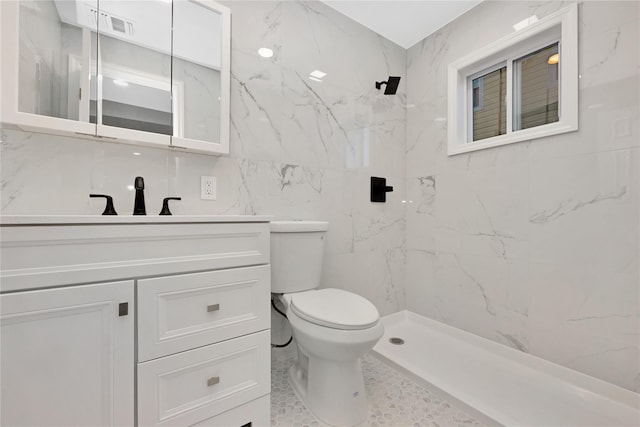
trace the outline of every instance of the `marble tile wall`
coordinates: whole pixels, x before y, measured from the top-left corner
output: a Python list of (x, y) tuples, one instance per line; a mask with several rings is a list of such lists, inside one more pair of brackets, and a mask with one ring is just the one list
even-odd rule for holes
[(640, 3), (622, 1), (581, 3), (579, 11), (580, 128), (578, 132), (448, 157), (446, 152), (447, 64), (513, 31), (512, 25), (534, 14), (541, 18), (572, 2), (540, 1), (504, 2), (486, 1), (408, 50), (407, 62), (407, 255), (405, 291), (408, 309), (635, 391), (640, 391), (639, 199), (640, 169), (639, 101)]
[[(163, 196), (181, 196), (183, 201), (172, 204), (173, 214), (270, 214), (281, 219), (316, 219), (330, 221), (322, 284), (350, 290), (369, 298), (384, 315), (403, 308), (405, 211), (404, 198), (406, 128), (405, 89), (406, 51), (321, 3), (293, 1), (226, 1), (232, 12), (231, 154), (220, 157), (191, 154), (2, 129), (1, 160), (1, 214), (100, 214), (103, 202), (87, 197), (91, 192), (112, 194), (119, 214), (131, 214), (134, 194), (128, 189), (137, 175), (145, 177), (147, 212), (159, 213)], [(369, 203), (369, 176), (386, 176), (394, 189), (385, 205)], [(200, 175), (210, 175), (218, 177), (217, 201), (200, 201)], [(396, 96), (384, 96), (373, 84), (391, 75), (403, 76)], [(307, 78), (314, 69), (328, 73), (321, 84)], [(259, 47), (273, 48), (275, 55), (268, 60), (257, 55)]]

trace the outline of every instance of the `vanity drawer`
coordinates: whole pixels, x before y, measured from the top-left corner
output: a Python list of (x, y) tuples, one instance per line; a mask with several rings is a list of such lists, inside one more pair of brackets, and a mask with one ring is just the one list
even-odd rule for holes
[(270, 265), (259, 266), (145, 279), (139, 280), (137, 288), (138, 296), (138, 361), (141, 362), (199, 347), (243, 335), (270, 328)]
[(177, 274), (188, 271), (200, 271), (257, 265), (269, 263), (270, 237), (268, 223), (185, 223), (167, 224), (151, 223), (139, 224), (116, 223), (112, 224), (94, 224), (2, 226), (0, 269), (3, 291), (25, 290), (36, 286), (41, 288), (104, 281), (126, 280), (136, 277)]
[(262, 396), (268, 395), (270, 388), (270, 334), (268, 330), (256, 333), (174, 355), (139, 364), (138, 369), (138, 425), (144, 426), (159, 425), (169, 425), (184, 426), (196, 424)]
[(247, 403), (239, 407), (235, 408), (216, 416), (195, 424), (190, 427), (271, 427), (270, 412), (270, 395), (266, 395), (262, 397)]

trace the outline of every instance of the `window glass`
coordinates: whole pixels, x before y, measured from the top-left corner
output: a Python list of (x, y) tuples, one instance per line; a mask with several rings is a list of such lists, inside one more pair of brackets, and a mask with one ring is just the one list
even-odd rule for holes
[(483, 107), (482, 102), (482, 97), (483, 89), (482, 82), (483, 84), (483, 79), (478, 78), (473, 80), (472, 85), (472, 100), (474, 111), (481, 109)]
[(506, 66), (476, 78), (472, 80), (473, 124), (473, 136), (472, 141), (475, 141), (506, 134), (506, 75)]
[(513, 64), (514, 68), (514, 103), (513, 126), (514, 130), (526, 129), (559, 121), (558, 102), (558, 66), (559, 60), (558, 43), (549, 46), (515, 60)]

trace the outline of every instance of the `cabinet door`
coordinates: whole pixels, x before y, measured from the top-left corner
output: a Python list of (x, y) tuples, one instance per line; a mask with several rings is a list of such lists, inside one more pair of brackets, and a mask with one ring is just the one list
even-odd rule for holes
[(174, 103), (172, 99), (171, 78), (172, 2), (162, 0), (100, 0), (99, 46), (98, 61), (99, 76), (97, 93), (92, 93), (91, 105), (92, 115), (96, 119), (98, 136), (134, 141), (139, 145), (162, 146), (168, 147), (174, 127)]
[[(4, 294), (0, 296), (1, 362), (1, 409), (0, 424), (8, 426), (92, 426), (133, 425), (134, 379), (134, 285), (129, 281)], [(125, 316), (121, 303), (128, 303), (128, 312)]]
[(1, 121), (37, 130), (95, 135), (95, 125), (90, 123), (89, 110), (89, 97), (96, 83), (96, 58), (97, 0), (73, 1), (49, 0), (0, 1), (2, 53), (1, 69), (2, 81), (2, 112)]
[(176, 125), (171, 142), (173, 146), (204, 153), (225, 154), (229, 153), (229, 98), (230, 76), (230, 9), (210, 0), (173, 1), (173, 50), (172, 59), (173, 97), (178, 107), (175, 113)]

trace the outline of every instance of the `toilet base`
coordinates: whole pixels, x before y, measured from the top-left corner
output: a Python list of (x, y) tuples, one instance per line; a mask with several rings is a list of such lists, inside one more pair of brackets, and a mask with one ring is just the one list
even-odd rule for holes
[(289, 381), (296, 395), (319, 420), (327, 424), (337, 426), (353, 426), (365, 420), (368, 416), (368, 407), (360, 359), (345, 362), (339, 361), (332, 361), (307, 357), (300, 350), (298, 360), (289, 368)]

